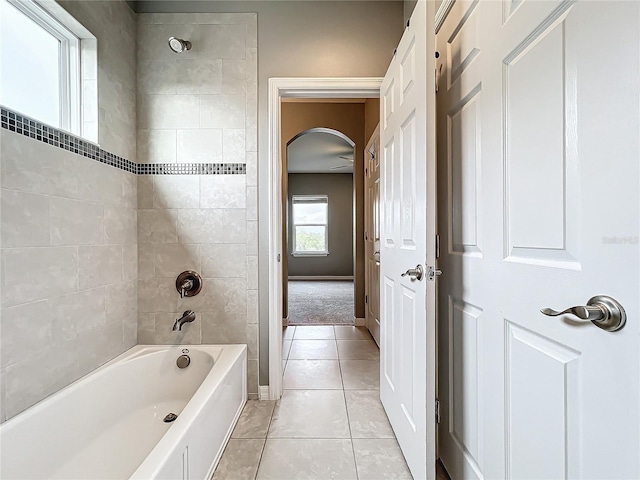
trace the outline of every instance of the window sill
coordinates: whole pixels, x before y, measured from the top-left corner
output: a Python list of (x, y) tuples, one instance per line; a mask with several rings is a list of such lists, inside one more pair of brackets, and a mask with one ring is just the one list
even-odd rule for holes
[(308, 253), (307, 252), (303, 253), (297, 253), (295, 252), (291, 254), (294, 257), (317, 257), (328, 256), (329, 254), (328, 252)]

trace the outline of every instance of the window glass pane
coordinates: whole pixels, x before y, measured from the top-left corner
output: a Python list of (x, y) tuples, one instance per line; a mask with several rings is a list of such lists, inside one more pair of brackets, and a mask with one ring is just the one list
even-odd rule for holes
[(59, 59), (60, 41), (12, 5), (5, 0), (0, 0), (2, 13), (0, 17), (0, 83), (0, 103), (12, 109), (45, 123), (60, 127), (60, 112)]
[(325, 231), (326, 227), (322, 226), (295, 226), (295, 252), (323, 252), (327, 251), (326, 246), (326, 242)]
[(294, 224), (327, 224), (327, 203), (300, 203), (294, 202), (293, 207), (293, 220)]

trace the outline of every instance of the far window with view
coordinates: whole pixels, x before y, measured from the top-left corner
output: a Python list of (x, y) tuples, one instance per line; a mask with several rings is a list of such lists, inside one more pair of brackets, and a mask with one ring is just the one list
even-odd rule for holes
[(292, 199), (293, 247), (293, 255), (299, 256), (310, 255), (328, 255), (328, 196), (296, 196), (294, 195)]

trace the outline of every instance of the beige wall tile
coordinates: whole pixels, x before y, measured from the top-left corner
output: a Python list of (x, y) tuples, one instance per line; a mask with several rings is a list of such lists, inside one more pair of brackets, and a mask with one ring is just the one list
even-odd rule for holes
[(223, 159), (224, 163), (246, 163), (245, 129), (241, 128), (239, 129), (224, 129), (223, 134)]
[(138, 319), (137, 343), (144, 345), (152, 344), (155, 340), (155, 314), (151, 313), (142, 313), (138, 312)]
[(254, 290), (258, 289), (258, 256), (246, 256), (247, 268), (247, 284), (249, 289)]
[(1, 170), (0, 181), (3, 188), (41, 194), (61, 196), (67, 198), (78, 198), (78, 180), (76, 176), (67, 174), (72, 170), (69, 158), (74, 156), (68, 152), (51, 146), (4, 129), (0, 129), (0, 166)]
[(144, 244), (138, 243), (138, 279), (155, 278), (155, 266), (154, 262), (155, 256), (155, 244)]
[(241, 209), (246, 207), (246, 197), (245, 180), (244, 175), (204, 175), (200, 177), (200, 208), (212, 208)]
[(160, 209), (175, 208), (197, 208), (199, 205), (199, 196), (200, 190), (199, 177), (196, 175), (159, 175), (154, 177), (154, 208)]
[(247, 220), (258, 220), (258, 196), (257, 187), (247, 187), (247, 193), (246, 191), (247, 198), (246, 202), (247, 210)]
[(80, 337), (78, 344), (78, 355), (81, 374), (86, 374), (107, 362), (125, 350), (123, 336), (123, 324), (120, 322), (102, 327), (95, 332)]
[(147, 60), (138, 64), (137, 87), (138, 94), (177, 94), (176, 84), (177, 78), (179, 73), (176, 62), (168, 59), (160, 60)]
[(48, 246), (50, 242), (49, 230), (50, 226), (49, 207), (49, 197), (23, 192), (4, 189), (0, 189), (1, 204), (1, 243), (4, 248), (13, 247)]
[[(138, 127), (141, 129), (183, 129), (196, 128), (199, 126), (200, 104), (200, 98), (196, 95), (151, 95), (143, 94), (139, 96), (138, 107)], [(163, 42), (163, 48), (166, 48), (166, 38)]]
[(117, 283), (106, 287), (106, 313), (105, 324), (108, 325), (116, 323), (126, 324), (137, 323), (138, 297), (138, 280), (132, 280), (130, 281)]
[(246, 91), (246, 75), (245, 58), (228, 58), (223, 60), (222, 67), (223, 76), (222, 79), (222, 89), (224, 94), (244, 94)]
[(222, 83), (222, 74), (223, 68), (221, 59), (204, 60), (205, 57), (196, 59), (176, 59), (174, 62), (178, 73), (175, 82), (176, 90), (178, 94), (219, 94), (223, 92)]
[(105, 287), (99, 287), (88, 290), (50, 299), (49, 304), (50, 311), (49, 315), (52, 323), (52, 338), (54, 345), (71, 340), (77, 339), (79, 335), (90, 332), (105, 325), (106, 316), (105, 309)]
[(48, 247), (46, 248), (19, 248), (7, 250), (2, 250), (3, 282), (1, 292), (3, 306), (7, 307), (67, 294), (78, 290), (77, 270), (78, 260), (76, 247)]
[(252, 255), (258, 255), (258, 243), (259, 239), (258, 234), (258, 221), (247, 221), (247, 254)]
[(247, 290), (247, 322), (257, 324), (259, 319), (259, 303), (258, 290)]
[(207, 282), (212, 283), (214, 290), (222, 296), (222, 304), (226, 313), (237, 313), (246, 315), (247, 311), (247, 283), (246, 279), (234, 278), (227, 279), (211, 279)]
[[(246, 104), (245, 95), (202, 95), (200, 98), (200, 127), (205, 128), (243, 128), (245, 125), (245, 114)], [(183, 128), (190, 128), (190, 126), (180, 127)]]
[(78, 285), (80, 290), (121, 282), (123, 278), (123, 271), (122, 248), (118, 245), (111, 245), (107, 246), (82, 246), (78, 248)]
[(242, 209), (185, 209), (179, 211), (178, 220), (178, 228), (180, 243), (246, 243), (246, 230), (245, 211)]
[(138, 210), (138, 243), (177, 243), (178, 239), (177, 226), (177, 211), (173, 210), (144, 210)]
[(25, 355), (21, 361), (6, 368), (6, 400), (5, 404), (7, 419), (12, 417), (67, 385), (79, 377), (78, 368), (78, 342), (76, 340), (57, 345), (40, 352), (29, 355)]
[(160, 244), (155, 246), (155, 254), (153, 258), (153, 263), (155, 267), (155, 277), (168, 277), (175, 280), (180, 273), (186, 270), (193, 270), (201, 273), (201, 265), (199, 251), (200, 246), (196, 244)]
[(208, 344), (243, 344), (247, 343), (246, 315), (240, 314), (218, 313), (206, 312), (202, 314), (202, 342)]
[(201, 274), (206, 278), (246, 278), (246, 263), (237, 260), (246, 256), (246, 244), (203, 244), (200, 249), (201, 265)]
[(246, 182), (248, 186), (257, 186), (258, 161), (257, 152), (253, 151), (253, 152), (246, 151)]
[(136, 243), (131, 245), (122, 245), (123, 255), (123, 281), (136, 280), (138, 277), (138, 247)]
[(52, 324), (48, 301), (45, 300), (31, 303), (8, 308), (1, 311), (0, 338), (0, 362), (4, 368), (24, 359), (26, 351), (32, 354), (51, 346), (52, 342)]
[(177, 159), (179, 163), (218, 163), (222, 162), (223, 156), (222, 129), (193, 129), (189, 130), (177, 130)]
[[(165, 129), (159, 130), (138, 130), (138, 163), (176, 163), (176, 158), (177, 147), (176, 140), (176, 130)], [(143, 205), (138, 208), (145, 208)]]
[(152, 278), (150, 279), (140, 279), (138, 282), (138, 312), (143, 313), (168, 312), (174, 312), (178, 310), (176, 307), (179, 295), (175, 287), (175, 279), (169, 278)]
[(124, 244), (131, 245), (137, 243), (137, 214), (136, 210), (122, 207), (115, 207), (107, 206), (105, 209), (105, 240), (107, 244)]
[(137, 203), (137, 175), (132, 173), (127, 172), (123, 172), (122, 176), (123, 180), (122, 206), (127, 208), (134, 209), (134, 210), (138, 208)]
[(52, 245), (103, 245), (105, 240), (104, 213), (104, 208), (102, 204), (51, 197), (50, 202), (50, 236)]
[(153, 176), (141, 175), (137, 179), (138, 186), (137, 187), (137, 209), (149, 209), (153, 208)]

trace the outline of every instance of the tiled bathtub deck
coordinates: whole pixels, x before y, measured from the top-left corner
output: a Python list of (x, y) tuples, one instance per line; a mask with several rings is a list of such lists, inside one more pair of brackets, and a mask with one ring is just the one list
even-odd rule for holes
[(284, 394), (279, 402), (249, 401), (246, 406), (213, 478), (217, 480), (272, 479), (282, 480), (305, 479), (412, 479), (379, 399), (379, 350), (365, 329), (348, 326), (299, 326), (286, 328), (283, 341), (284, 371)]

